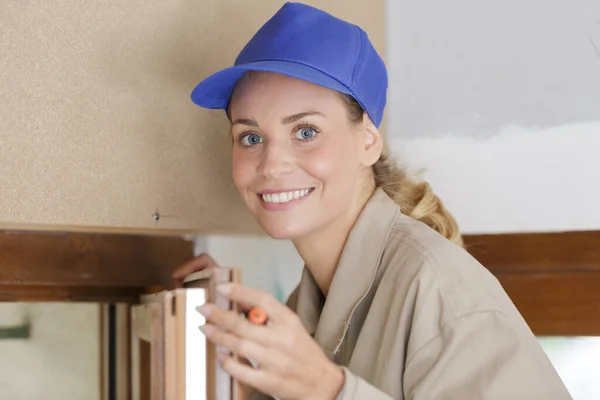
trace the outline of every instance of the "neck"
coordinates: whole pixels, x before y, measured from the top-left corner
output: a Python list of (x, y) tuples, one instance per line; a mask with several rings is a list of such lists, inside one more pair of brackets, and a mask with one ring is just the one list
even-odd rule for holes
[(358, 196), (356, 201), (352, 203), (348, 211), (338, 220), (317, 232), (314, 232), (301, 238), (295, 239), (293, 242), (296, 249), (314, 278), (322, 293), (327, 296), (332, 281), (349, 234), (363, 208), (373, 193), (372, 189), (368, 192)]

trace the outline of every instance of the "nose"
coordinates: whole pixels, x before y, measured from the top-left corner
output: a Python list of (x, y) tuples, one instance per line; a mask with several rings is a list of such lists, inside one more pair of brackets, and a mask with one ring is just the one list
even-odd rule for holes
[(258, 173), (268, 179), (275, 179), (288, 174), (292, 173), (295, 167), (294, 166), (293, 157), (290, 151), (283, 145), (279, 143), (271, 142), (265, 145), (261, 156), (261, 160), (258, 167)]

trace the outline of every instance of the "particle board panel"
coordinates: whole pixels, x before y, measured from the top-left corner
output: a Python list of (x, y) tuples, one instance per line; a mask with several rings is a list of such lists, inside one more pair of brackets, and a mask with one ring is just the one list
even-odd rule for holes
[[(88, 2), (69, 0), (50, 0), (43, 2), (11, 1), (3, 3), (0, 15), (0, 181), (0, 222), (23, 224), (46, 224), (188, 230), (212, 233), (263, 234), (246, 210), (232, 184), (228, 124), (223, 112), (200, 109), (191, 103), (190, 94), (194, 86), (207, 75), (232, 63), (235, 56), (250, 37), (284, 2), (275, 0), (165, 1), (147, 0)], [(385, 54), (385, 1), (314, 0), (308, 2), (361, 25), (369, 33), (378, 49)], [(157, 223), (153, 215), (157, 209), (162, 216)]]

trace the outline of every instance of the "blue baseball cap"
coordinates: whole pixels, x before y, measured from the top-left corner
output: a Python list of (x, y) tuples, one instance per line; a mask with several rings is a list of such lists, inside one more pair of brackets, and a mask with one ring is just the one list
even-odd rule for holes
[(386, 102), (386, 94), (388, 82), (385, 64), (370, 41), (366, 32), (357, 26), (335, 17), (319, 9), (298, 2), (288, 2), (283, 5), (255, 34), (238, 55), (233, 66), (219, 71), (211, 75), (198, 84), (192, 92), (191, 98), (194, 103), (205, 108), (227, 110), (232, 92), (238, 80), (248, 71), (262, 71), (278, 73), (313, 83), (354, 97), (365, 110), (376, 126), (380, 126)]

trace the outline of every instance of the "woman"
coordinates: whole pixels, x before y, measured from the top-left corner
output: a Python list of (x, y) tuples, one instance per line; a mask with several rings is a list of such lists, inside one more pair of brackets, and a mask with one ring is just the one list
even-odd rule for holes
[[(571, 398), (533, 335), (495, 278), (463, 249), (457, 225), (427, 184), (411, 182), (383, 153), (382, 138), (378, 130), (385, 106), (387, 78), (384, 64), (361, 29), (317, 9), (301, 4), (288, 2), (255, 35), (230, 67), (203, 80), (192, 93), (193, 102), (203, 107), (225, 110), (231, 122), (234, 182), (251, 213), (270, 236), (292, 240), (305, 265), (301, 281), (285, 306), (268, 294), (238, 285), (222, 286), (221, 291), (245, 307), (260, 305), (270, 317), (267, 326), (254, 325), (236, 314), (206, 304), (199, 311), (208, 318), (202, 329), (207, 338), (227, 351), (220, 357), (224, 369), (254, 392), (247, 398), (314, 399), (566, 399)], [(175, 279), (216, 264), (206, 254), (177, 269)], [(256, 367), (228, 356), (230, 351), (256, 363)]]

